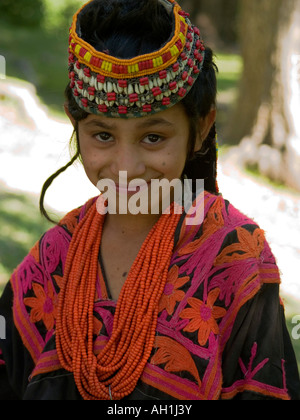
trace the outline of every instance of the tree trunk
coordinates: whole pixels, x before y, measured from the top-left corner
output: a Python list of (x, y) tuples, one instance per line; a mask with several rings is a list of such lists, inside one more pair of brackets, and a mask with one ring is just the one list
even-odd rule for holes
[(206, 43), (213, 48), (223, 49), (236, 44), (237, 38), (237, 12), (239, 8), (239, 0), (180, 0), (179, 3), (186, 11), (190, 13), (193, 23), (197, 24), (201, 30), (201, 33)]
[(239, 144), (237, 156), (241, 164), (257, 168), (264, 175), (275, 181), (284, 183), (292, 187), (300, 190), (300, 0), (241, 0), (240, 29), (239, 27), (244, 68), (240, 88), (239, 98), (226, 132), (224, 134), (225, 141), (232, 144)]

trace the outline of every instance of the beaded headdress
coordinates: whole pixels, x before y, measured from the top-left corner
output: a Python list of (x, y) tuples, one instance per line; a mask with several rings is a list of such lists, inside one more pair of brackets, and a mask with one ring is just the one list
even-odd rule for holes
[(74, 97), (79, 107), (89, 113), (111, 117), (141, 117), (161, 111), (174, 105), (184, 98), (190, 90), (197, 78), (202, 68), (205, 54), (205, 48), (201, 38), (199, 29), (190, 22), (189, 17), (174, 0), (159, 0), (173, 19), (173, 31), (168, 42), (157, 51), (129, 59), (119, 59), (103, 52), (98, 51), (80, 37), (81, 32), (80, 19), (86, 7), (95, 0), (92, 0), (83, 6), (75, 15), (70, 29), (69, 48), (69, 71), (70, 85)]

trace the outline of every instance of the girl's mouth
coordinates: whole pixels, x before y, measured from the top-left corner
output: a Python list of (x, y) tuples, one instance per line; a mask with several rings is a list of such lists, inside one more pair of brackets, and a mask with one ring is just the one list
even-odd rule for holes
[(141, 182), (141, 180), (137, 181), (139, 182), (132, 181), (128, 184), (115, 184), (116, 191), (119, 193), (124, 194), (132, 195), (141, 191), (143, 191), (147, 189), (150, 186), (151, 182), (151, 181), (146, 182), (148, 181)]

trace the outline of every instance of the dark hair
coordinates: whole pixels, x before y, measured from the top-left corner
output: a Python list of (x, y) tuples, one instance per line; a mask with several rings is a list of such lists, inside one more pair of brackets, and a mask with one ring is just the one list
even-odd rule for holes
[[(165, 7), (157, 0), (94, 0), (85, 7), (80, 15), (80, 36), (97, 50), (106, 52), (116, 57), (127, 59), (157, 50), (169, 40), (172, 32), (172, 18), (167, 12)], [(206, 190), (216, 194), (216, 130), (214, 124), (200, 151), (194, 154), (194, 148), (196, 136), (199, 129), (199, 118), (204, 118), (216, 104), (217, 85), (216, 78), (217, 67), (214, 63), (212, 50), (206, 46), (205, 57), (202, 70), (191, 90), (181, 102), (190, 121), (190, 129), (189, 150), (184, 173), (191, 180), (204, 179)], [(43, 187), (40, 199), (40, 211), (49, 221), (53, 222), (44, 208), (44, 198), (47, 190), (55, 178), (75, 162), (81, 156), (78, 138), (78, 122), (86, 118), (90, 115), (79, 107), (74, 99), (69, 83), (65, 91), (66, 103), (70, 113), (76, 122), (75, 128), (70, 144), (75, 148), (75, 153), (69, 163), (48, 178)]]

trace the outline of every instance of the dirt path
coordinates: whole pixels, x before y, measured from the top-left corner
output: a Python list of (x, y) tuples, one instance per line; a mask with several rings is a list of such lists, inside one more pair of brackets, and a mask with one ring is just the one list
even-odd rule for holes
[[(8, 187), (38, 194), (46, 178), (69, 160), (68, 141), (72, 133), (72, 127), (64, 121), (57, 121), (48, 117), (47, 112), (39, 103), (31, 86), (11, 80), (0, 82), (0, 181), (4, 182)], [(223, 196), (241, 211), (256, 221), (266, 233), (267, 238), (275, 255), (282, 274), (282, 289), (285, 294), (293, 296), (300, 300), (300, 194), (285, 191), (281, 191), (259, 182), (244, 173), (226, 157), (219, 160), (219, 183)], [(55, 182), (47, 195), (47, 204), (58, 211), (64, 213), (80, 205), (92, 196), (97, 195), (98, 191), (87, 179), (81, 166), (71, 168)]]

